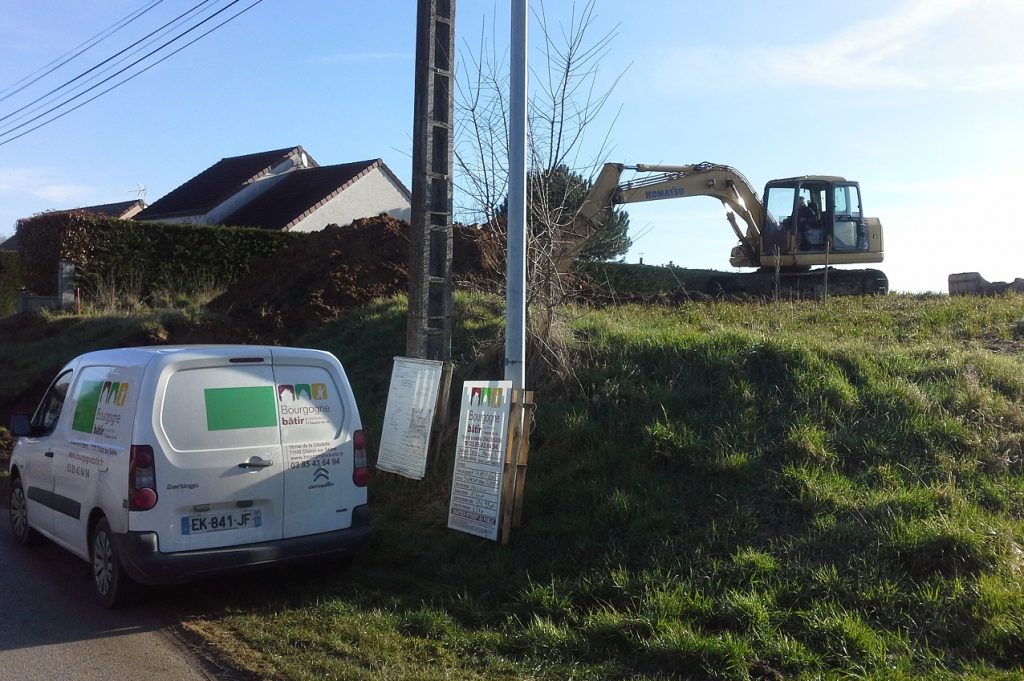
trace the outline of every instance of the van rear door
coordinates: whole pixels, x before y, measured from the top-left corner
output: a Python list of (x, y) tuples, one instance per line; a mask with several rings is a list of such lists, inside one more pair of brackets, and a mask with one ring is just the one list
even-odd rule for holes
[(294, 537), (351, 527), (352, 510), (355, 506), (366, 503), (366, 490), (353, 484), (353, 432), (361, 427), (352, 392), (340, 363), (330, 353), (274, 347), (274, 371), (277, 388), (284, 454), (286, 464), (284, 499), (285, 512), (284, 537)]
[(283, 460), (277, 406), (277, 396), (269, 353), (262, 347), (257, 352), (265, 356), (235, 357), (230, 349), (203, 350), (202, 355), (186, 353), (164, 359), (154, 405), (154, 429), (160, 445), (156, 458), (156, 472), (159, 500), (154, 510), (132, 514), (132, 530), (150, 529), (159, 533), (161, 552), (168, 552), (237, 545), (279, 539), (283, 537)]

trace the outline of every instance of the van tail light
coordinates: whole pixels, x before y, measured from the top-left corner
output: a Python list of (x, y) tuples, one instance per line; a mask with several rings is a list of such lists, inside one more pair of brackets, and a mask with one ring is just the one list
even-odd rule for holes
[(370, 471), (367, 464), (367, 447), (365, 433), (361, 430), (356, 430), (353, 435), (353, 481), (356, 486), (361, 487), (365, 487), (368, 483), (370, 479)]
[(154, 454), (151, 446), (145, 445), (132, 445), (130, 450), (129, 467), (129, 511), (143, 511), (152, 509), (157, 503)]

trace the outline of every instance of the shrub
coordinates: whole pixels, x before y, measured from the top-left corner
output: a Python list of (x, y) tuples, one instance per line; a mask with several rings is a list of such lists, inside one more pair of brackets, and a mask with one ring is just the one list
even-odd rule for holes
[(29, 289), (40, 295), (56, 295), (56, 268), (61, 260), (73, 263), (76, 270), (76, 283), (86, 295), (131, 284), (143, 296), (162, 290), (186, 291), (229, 284), (246, 272), (255, 260), (270, 255), (302, 234), (246, 228), (197, 225), (140, 223), (77, 211), (44, 213), (18, 222), (18, 233), (21, 246), (23, 279)]
[(21, 286), (21, 273), (19, 257), (17, 253), (8, 251), (0, 251), (0, 318), (12, 314), (16, 311), (18, 292)]

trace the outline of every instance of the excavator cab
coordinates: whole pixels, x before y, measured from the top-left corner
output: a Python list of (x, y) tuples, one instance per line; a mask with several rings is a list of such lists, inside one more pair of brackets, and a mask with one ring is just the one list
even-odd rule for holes
[(805, 266), (849, 262), (873, 262), (882, 260), (881, 226), (877, 219), (863, 217), (859, 184), (840, 177), (822, 176), (806, 176), (772, 181), (765, 186), (761, 249), (762, 264), (770, 264), (777, 259), (781, 266)]

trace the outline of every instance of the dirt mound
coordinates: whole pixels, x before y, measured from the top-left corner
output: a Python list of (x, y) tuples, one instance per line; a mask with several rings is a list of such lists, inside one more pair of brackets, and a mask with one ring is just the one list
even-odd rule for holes
[[(346, 227), (330, 226), (284, 248), (273, 256), (254, 265), (249, 273), (209, 304), (212, 310), (226, 315), (252, 330), (253, 341), (270, 332), (293, 339), (350, 309), (367, 303), (374, 299), (408, 291), (409, 224), (387, 216), (359, 219)], [(453, 270), (458, 281), (479, 283), (491, 280), (503, 269), (503, 247), (489, 230), (456, 226), (453, 248)]]

